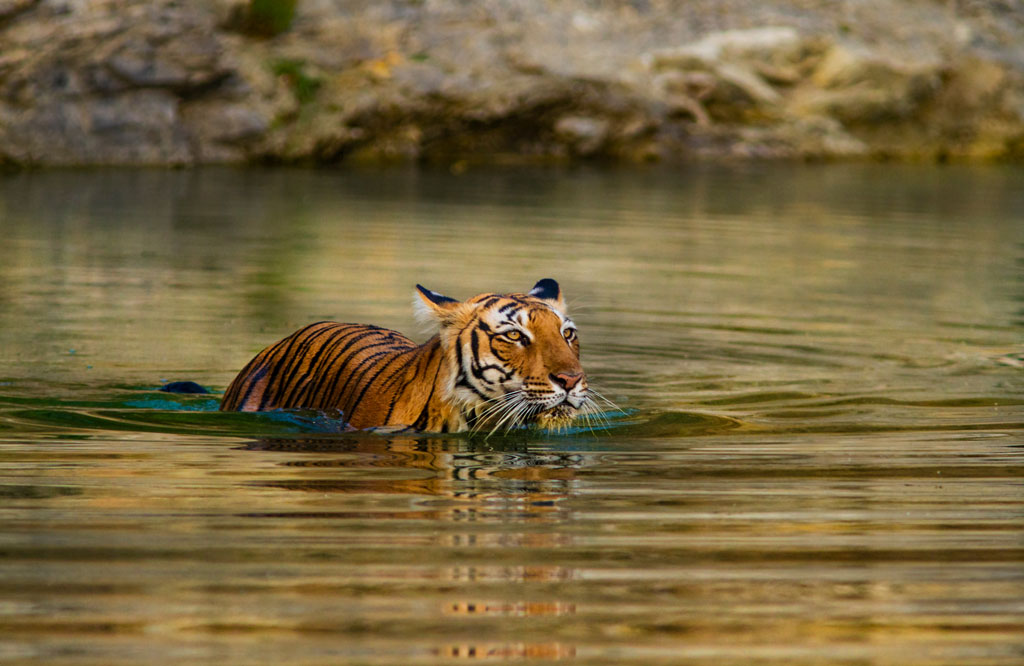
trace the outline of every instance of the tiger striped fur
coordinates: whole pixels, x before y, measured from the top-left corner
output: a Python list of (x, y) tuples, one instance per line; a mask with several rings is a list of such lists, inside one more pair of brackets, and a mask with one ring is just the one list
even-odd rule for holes
[(527, 294), (481, 294), (462, 303), (417, 285), (417, 313), (439, 325), (439, 333), (420, 346), (396, 331), (368, 325), (319, 322), (307, 326), (260, 352), (234, 379), (222, 399), (220, 410), (260, 411), (283, 408), (338, 409), (353, 428), (396, 427), (431, 432), (453, 432), (484, 427), (494, 429), (532, 423), (548, 427), (563, 427), (590, 403), (587, 381), (579, 361), (580, 349), (575, 325), (567, 314), (559, 286), (553, 279), (542, 279)]

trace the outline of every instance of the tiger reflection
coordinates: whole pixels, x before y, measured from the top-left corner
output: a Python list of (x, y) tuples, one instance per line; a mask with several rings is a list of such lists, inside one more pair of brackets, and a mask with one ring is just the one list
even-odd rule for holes
[[(247, 447), (252, 449), (301, 451), (303, 456), (283, 464), (289, 468), (390, 469), (419, 472), (416, 479), (403, 475), (362, 475), (357, 478), (267, 481), (265, 485), (291, 490), (356, 495), (417, 495), (408, 509), (385, 513), (390, 519), (423, 520), (445, 524), (560, 524), (572, 517), (566, 501), (576, 494), (578, 471), (588, 462), (583, 454), (568, 452), (534, 452), (523, 446), (483, 452), (466, 440), (435, 438), (385, 438), (360, 436), (346, 439), (260, 441)], [(575, 569), (555, 564), (532, 562), (519, 565), (483, 564), (448, 566), (443, 577), (463, 589), (521, 583), (528, 594), (535, 585), (575, 579)], [(573, 537), (560, 530), (454, 530), (441, 530), (434, 541), (441, 547), (527, 548), (540, 550), (572, 546)], [(529, 617), (574, 615), (575, 604), (532, 596), (528, 599), (458, 598), (443, 602), (438, 610), (445, 617)], [(575, 656), (575, 647), (557, 642), (491, 642), (472, 641), (447, 644), (437, 650), (437, 655), (452, 658), (516, 658), (561, 659)], [(380, 511), (366, 512), (366, 518), (381, 519)], [(311, 459), (310, 453), (321, 453), (325, 456)]]

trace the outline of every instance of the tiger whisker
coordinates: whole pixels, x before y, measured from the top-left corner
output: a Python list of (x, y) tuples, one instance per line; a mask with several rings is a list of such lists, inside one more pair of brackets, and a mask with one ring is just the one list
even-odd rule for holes
[(584, 402), (578, 411), (578, 418), (583, 424), (584, 428), (591, 429), (593, 426), (593, 422), (590, 411), (588, 408), (588, 402)]
[(592, 388), (588, 388), (588, 392), (591, 393), (611, 407), (613, 409), (617, 411), (623, 411), (622, 408), (602, 394), (598, 391)]
[(521, 424), (523, 420), (522, 418), (530, 410), (530, 405), (522, 401), (514, 404), (512, 408), (496, 423), (490, 434), (492, 434), (501, 428), (507, 421), (509, 424), (505, 429), (507, 433), (513, 426)]
[(580, 413), (586, 420), (589, 425), (596, 421), (597, 425), (607, 428), (610, 424), (610, 420), (598, 406), (596, 401), (588, 396), (587, 400), (583, 404), (580, 409)]
[[(476, 407), (476, 423), (470, 431), (474, 433), (486, 431), (486, 439), (500, 431), (508, 432), (526, 423), (533, 417), (545, 410), (543, 405), (533, 404), (525, 398), (527, 392), (521, 388), (485, 401)], [(606, 398), (599, 392), (589, 389), (586, 398), (577, 410), (575, 416), (565, 421), (554, 419), (547, 427), (553, 434), (567, 434), (574, 420), (578, 420), (583, 427), (592, 430), (610, 426), (611, 421), (599, 404), (607, 403), (609, 408), (619, 410), (618, 405)]]
[(517, 400), (522, 392), (521, 390), (516, 390), (499, 396), (483, 404), (488, 406), (484, 410), (479, 412), (477, 416), (478, 419), (485, 419), (501, 409), (511, 402)]
[(523, 392), (522, 390), (516, 390), (502, 395), (491, 400), (488, 409), (484, 410), (484, 414), (492, 413), (507, 405), (520, 399)]
[(610, 423), (610, 419), (607, 415), (605, 411), (601, 409), (597, 401), (592, 399), (590, 399), (584, 404), (588, 411), (598, 419), (606, 424)]
[(585, 409), (588, 403), (585, 402), (581, 409), (579, 413), (583, 420), (586, 428), (589, 430), (594, 430), (594, 423), (591, 414), (589, 410)]
[(503, 402), (499, 409), (494, 410), (490, 417), (494, 424), (486, 436), (489, 437), (499, 430), (507, 422), (512, 421), (506, 430), (510, 430), (512, 426), (521, 423), (522, 419), (520, 417), (529, 406), (521, 397), (524, 391), (516, 391), (507, 395), (515, 394), (515, 399), (509, 399)]
[[(497, 397), (486, 403), (487, 407), (476, 416), (478, 420), (471, 432), (477, 432), (481, 430), (488, 421), (500, 418), (506, 412), (511, 410), (518, 404), (521, 399), (522, 390), (517, 390)], [(493, 434), (495, 429), (492, 429), (487, 435)]]
[(522, 407), (516, 415), (516, 418), (510, 423), (506, 429), (506, 431), (510, 430), (515, 426), (521, 426), (525, 424), (530, 417), (534, 416), (543, 410), (543, 407), (523, 401)]

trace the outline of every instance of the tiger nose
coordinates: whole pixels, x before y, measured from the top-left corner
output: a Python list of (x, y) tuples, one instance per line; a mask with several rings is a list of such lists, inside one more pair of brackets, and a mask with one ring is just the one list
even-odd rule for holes
[(584, 373), (559, 373), (551, 375), (552, 380), (558, 385), (562, 386), (565, 390), (570, 391), (584, 378)]

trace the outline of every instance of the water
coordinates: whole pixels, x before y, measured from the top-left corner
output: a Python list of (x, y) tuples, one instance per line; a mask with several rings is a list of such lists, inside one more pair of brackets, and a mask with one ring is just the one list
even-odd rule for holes
[[(1024, 175), (1019, 167), (769, 166), (730, 169), (435, 172), (250, 170), (40, 172), (5, 176), (0, 182), (0, 655), (3, 664), (253, 663), (450, 664), (471, 660), (627, 664), (1018, 664), (1024, 661)], [(219, 391), (261, 347), (318, 318), (375, 323), (425, 337), (410, 316), (415, 282), (458, 298), (489, 290), (521, 290), (550, 275), (561, 282), (580, 332), (590, 382), (622, 407), (608, 430), (488, 438), (339, 434), (338, 424), (313, 414), (220, 414), (213, 396), (173, 396), (153, 390), (167, 380), (194, 380)]]

